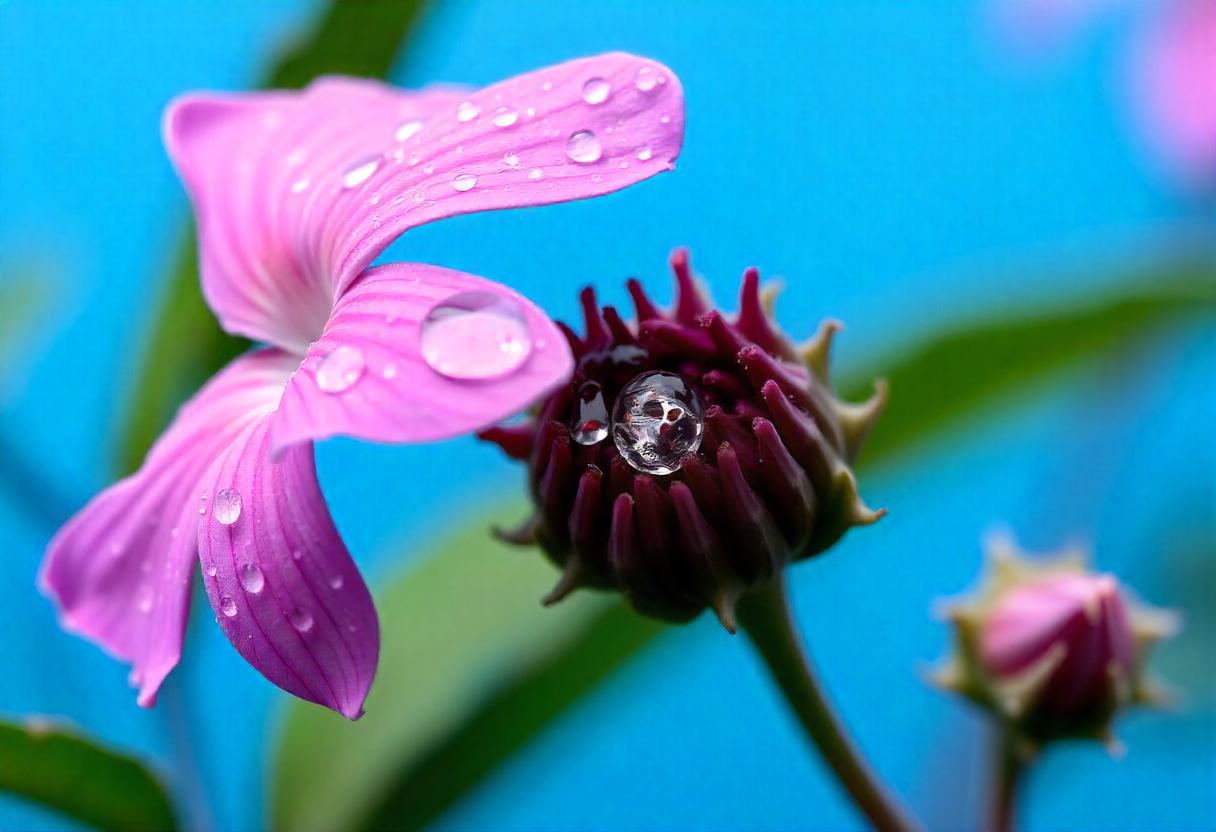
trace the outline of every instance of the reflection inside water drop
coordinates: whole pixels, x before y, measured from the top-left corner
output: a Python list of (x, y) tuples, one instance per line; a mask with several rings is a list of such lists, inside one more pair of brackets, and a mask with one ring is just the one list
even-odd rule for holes
[(612, 419), (613, 440), (622, 457), (634, 468), (642, 472), (663, 476), (680, 469), (684, 461), (700, 447), (703, 430), (703, 413), (699, 395), (678, 375), (662, 371), (641, 373), (622, 389), (615, 403)]

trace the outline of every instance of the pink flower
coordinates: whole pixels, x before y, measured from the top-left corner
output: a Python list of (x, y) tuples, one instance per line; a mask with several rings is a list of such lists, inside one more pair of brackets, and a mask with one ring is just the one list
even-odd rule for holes
[(99, 494), (60, 530), (49, 545), (39, 580), (60, 608), (62, 623), (131, 665), (140, 705), (150, 706), (163, 679), (180, 658), (197, 550), (208, 596), (224, 633), (251, 665), (284, 690), (357, 719), (378, 663), (379, 631), (372, 600), (328, 513), (315, 476), (311, 441), (340, 434), (380, 442), (420, 442), (454, 436), (494, 424), (565, 381), (573, 366), (564, 338), (543, 312), (503, 285), (436, 266), (401, 262), (368, 268), (389, 243), (410, 227), (469, 212), (562, 202), (612, 192), (671, 168), (683, 140), (682, 87), (666, 67), (628, 54), (610, 54), (557, 65), (472, 92), (446, 87), (406, 93), (372, 81), (323, 78), (302, 92), (188, 95), (170, 105), (165, 120), (165, 144), (193, 200), (199, 227), (203, 292), (225, 329), (268, 345), (233, 360), (185, 405), (136, 473)]
[(1058, 714), (1070, 714), (1102, 700), (1114, 686), (1130, 679), (1134, 671), (1135, 635), (1125, 601), (1113, 576), (1078, 573), (1055, 573), (1016, 587), (1000, 595), (982, 625), (980, 651), (985, 668), (999, 679), (1015, 679), (1036, 668), (1043, 677), (1035, 706)]

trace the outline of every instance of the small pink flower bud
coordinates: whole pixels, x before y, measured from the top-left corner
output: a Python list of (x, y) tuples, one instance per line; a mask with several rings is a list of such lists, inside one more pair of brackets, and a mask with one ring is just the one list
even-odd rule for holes
[(1063, 737), (1089, 737), (1111, 742), (1110, 724), (1120, 710), (1131, 705), (1158, 704), (1165, 697), (1159, 684), (1147, 677), (1145, 665), (1151, 645), (1176, 631), (1176, 615), (1135, 603), (1113, 575), (1091, 573), (1078, 553), (1030, 557), (1020, 555), (1011, 542), (1002, 538), (991, 541), (989, 572), (971, 597), (950, 604), (947, 611), (957, 635), (957, 652), (940, 668), (934, 680), (942, 687), (958, 692), (1017, 729), (1022, 738), (1034, 745)]
[(1037, 667), (1046, 676), (1037, 698), (1037, 707), (1059, 714), (1073, 713), (1115, 695), (1114, 686), (1126, 683), (1134, 670), (1135, 636), (1124, 599), (1114, 576), (1063, 573), (1036, 580), (1002, 594), (982, 624), (980, 646), (981, 658), (986, 669), (999, 679), (1015, 678)]

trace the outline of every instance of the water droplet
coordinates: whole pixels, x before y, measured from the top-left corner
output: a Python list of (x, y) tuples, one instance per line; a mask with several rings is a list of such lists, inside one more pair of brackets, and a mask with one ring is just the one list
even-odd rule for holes
[(381, 162), (381, 157), (377, 155), (360, 160), (349, 168), (343, 177), (343, 185), (347, 188), (353, 188), (365, 182), (375, 173)]
[(344, 584), (344, 578), (340, 575), (335, 575), (329, 579), (328, 583), (332, 589), (337, 590), (341, 589)]
[(534, 168), (529, 171), (527, 178), (532, 181), (538, 181), (544, 177), (544, 171), (539, 168)]
[(612, 431), (614, 443), (624, 459), (634, 468), (642, 472), (663, 476), (680, 469), (684, 460), (697, 451), (701, 443), (703, 430), (702, 406), (698, 395), (680, 376), (672, 373), (657, 371), (640, 374), (623, 388), (617, 398), (612, 418)]
[(599, 138), (590, 130), (581, 130), (572, 134), (567, 141), (566, 150), (567, 157), (578, 164), (588, 164), (596, 162), (601, 158), (602, 150)]
[(509, 153), (504, 156), (503, 162), (506, 165), (513, 168), (519, 166), (519, 157), (514, 153)]
[(658, 82), (657, 76), (652, 67), (644, 66), (638, 69), (635, 80), (636, 88), (644, 92), (648, 92), (654, 89)]
[(542, 91), (547, 92), (551, 91), (553, 84), (550, 82), (544, 82), (542, 85)]
[(651, 159), (653, 154), (651, 150), (648, 146), (644, 146), (639, 148), (636, 154), (636, 158), (641, 161), (647, 161)]
[(293, 560), (299, 561), (302, 557), (302, 552), (299, 550), (293, 550), (291, 553)]
[(294, 608), (289, 615), (289, 619), (293, 627), (298, 631), (302, 633), (307, 633), (313, 628), (314, 622), (314, 618), (308, 611), (301, 608)]
[(471, 190), (477, 185), (477, 177), (471, 174), (460, 174), (453, 178), (451, 185), (453, 189), (459, 192), (466, 192)]
[(254, 563), (246, 563), (241, 565), (238, 571), (238, 575), (241, 586), (248, 592), (255, 594), (260, 593), (264, 587), (265, 583), (265, 578), (263, 572)]
[(207, 565), (206, 571), (206, 575), (213, 578), (217, 576), (218, 570), (216, 563), (212, 562)]
[(147, 587), (143, 587), (138, 594), (137, 607), (138, 611), (145, 614), (149, 613), (153, 606), (154, 596), (152, 590)]
[(395, 137), (398, 142), (405, 142), (419, 132), (422, 127), (422, 122), (418, 121), (410, 121), (401, 125), (395, 133)]
[(222, 488), (216, 493), (214, 507), (214, 517), (220, 523), (227, 526), (233, 525), (240, 516), (242, 508), (242, 499), (240, 493), (234, 488)]
[(234, 599), (229, 595), (222, 595), (220, 598), (220, 610), (224, 616), (231, 618), (237, 616), (238, 609)]
[(396, 377), (397, 373), (397, 369), (396, 365), (390, 363), (385, 366), (382, 371), (382, 377), (386, 379), (392, 379)]
[(459, 104), (457, 108), (457, 120), (461, 122), (467, 122), (475, 118), (480, 113), (480, 109), (477, 105), (470, 101), (464, 101)]
[(444, 300), (430, 310), (421, 324), (420, 337), (422, 354), (428, 366), (442, 375), (455, 379), (480, 380), (501, 376), (518, 368), (527, 359), (532, 347), (527, 322), (520, 304), (510, 298), (482, 291), (469, 291), (455, 294)]
[(592, 380), (582, 384), (579, 388), (573, 418), (569, 427), (571, 436), (579, 444), (589, 446), (597, 444), (607, 438), (609, 416), (600, 385)]
[(363, 373), (365, 364), (363, 353), (358, 348), (347, 345), (341, 345), (326, 355), (319, 364), (315, 373), (317, 386), (325, 393), (336, 394), (347, 390), (357, 382)]
[(671, 117), (667, 115), (660, 116), (660, 123), (665, 125), (670, 123)]
[(411, 167), (416, 166), (420, 160), (420, 156), (417, 150), (411, 150), (406, 159), (406, 164)]
[(499, 128), (507, 128), (516, 124), (518, 120), (518, 112), (514, 109), (510, 107), (499, 107), (492, 116), (492, 123)]
[(599, 77), (595, 77), (585, 82), (582, 91), (582, 98), (587, 104), (596, 105), (604, 103), (608, 98), (611, 91), (611, 84), (606, 80)]
[(299, 194), (308, 188), (310, 184), (310, 180), (307, 178), (302, 178), (294, 182), (291, 189), (293, 193)]

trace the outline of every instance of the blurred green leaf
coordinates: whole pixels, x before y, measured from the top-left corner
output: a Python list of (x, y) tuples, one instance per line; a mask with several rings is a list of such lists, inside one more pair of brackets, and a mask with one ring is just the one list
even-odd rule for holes
[[(121, 444), (119, 465), (124, 472), (136, 469), (153, 441), (172, 417), (175, 408), (215, 372), (248, 346), (247, 340), (224, 333), (203, 298), (199, 281), (194, 229), (188, 227), (170, 273), (164, 299), (144, 347), (144, 356)], [(421, 0), (331, 0), (311, 32), (281, 56), (267, 74), (262, 85), (266, 88), (299, 88), (321, 75), (333, 73), (383, 78), (388, 72), (426, 4)]]
[[(274, 826), (283, 830), (423, 828), (565, 710), (659, 634), (663, 627), (598, 594), (580, 593), (549, 611), (536, 603), (557, 575), (537, 554), (504, 549), (484, 532), (485, 523), (468, 523), (465, 532), (436, 551), (378, 599), (385, 649), (365, 720), (354, 727), (318, 708), (293, 703), (283, 734), (273, 788)], [(891, 381), (892, 401), (863, 456), (866, 464), (883, 463), (983, 408), (997, 406), (1089, 358), (1158, 338), (1165, 330), (1199, 314), (1212, 315), (1216, 304), (1216, 263), (1204, 260), (1148, 275), (1095, 301), (1010, 314), (1007, 309), (940, 331), (841, 385), (858, 399), (878, 375)]]
[(170, 830), (177, 827), (169, 800), (160, 782), (143, 764), (131, 758), (106, 750), (83, 738), (61, 728), (31, 724), (21, 725), (0, 722), (0, 792), (8, 792), (61, 812), (88, 825), (106, 830)]
[(28, 270), (16, 275), (10, 273), (0, 280), (0, 361), (5, 361), (14, 347), (34, 325), (50, 296), (44, 276)]

